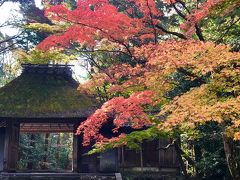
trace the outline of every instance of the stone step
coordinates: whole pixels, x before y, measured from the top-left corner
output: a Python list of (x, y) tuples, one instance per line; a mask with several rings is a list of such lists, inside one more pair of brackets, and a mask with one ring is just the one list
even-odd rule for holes
[(81, 173), (1, 173), (0, 176), (0, 180), (120, 180), (122, 179), (118, 177), (121, 177), (118, 173), (114, 174), (99, 174)]

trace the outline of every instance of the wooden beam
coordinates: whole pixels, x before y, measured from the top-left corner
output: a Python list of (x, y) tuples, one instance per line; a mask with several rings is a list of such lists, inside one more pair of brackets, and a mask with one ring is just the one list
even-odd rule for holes
[(46, 132), (44, 133), (59, 132), (74, 132), (75, 129), (74, 124), (62, 123), (22, 123), (20, 127), (20, 131), (24, 133), (41, 133)]
[(55, 117), (57, 118), (51, 117), (38, 117), (34, 118), (34, 117), (29, 118), (23, 117), (25, 118), (21, 117), (0, 117), (0, 121), (4, 120), (5, 121), (18, 121), (20, 123), (71, 123), (69, 124), (75, 123), (73, 124), (77, 123), (79, 124), (87, 119), (87, 117), (77, 117), (67, 118), (63, 117), (65, 118), (61, 118)]

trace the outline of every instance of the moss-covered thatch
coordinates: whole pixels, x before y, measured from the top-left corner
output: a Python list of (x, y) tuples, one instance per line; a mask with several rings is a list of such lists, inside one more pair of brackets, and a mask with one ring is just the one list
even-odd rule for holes
[(96, 104), (95, 100), (85, 95), (81, 94), (77, 91), (77, 84), (70, 76), (65, 73), (60, 74), (53, 71), (50, 73), (40, 70), (40, 72), (37, 72), (30, 68), (31, 71), (24, 71), (21, 75), (5, 86), (0, 89), (0, 117), (25, 117), (29, 118), (42, 117), (86, 117), (94, 111)]

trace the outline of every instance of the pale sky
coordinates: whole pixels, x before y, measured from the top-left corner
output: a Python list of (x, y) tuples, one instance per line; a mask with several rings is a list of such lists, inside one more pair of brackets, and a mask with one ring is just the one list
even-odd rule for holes
[[(12, 19), (16, 19), (17, 18), (21, 19), (22, 17), (22, 16), (19, 12), (20, 8), (19, 7), (19, 3), (7, 2), (5, 2), (0, 8), (0, 25)], [(18, 30), (16, 28), (6, 27), (7, 28), (2, 28), (0, 29), (2, 33), (9, 35), (9, 36), (14, 35), (18, 33)], [(35, 0), (36, 7), (43, 8), (43, 6), (41, 4), (41, 0)]]
[[(19, 9), (19, 4), (17, 3), (7, 2), (3, 4), (0, 8), (0, 24), (2, 24), (11, 20), (12, 19), (20, 18), (22, 17), (20, 13), (18, 13)], [(8, 26), (9, 27), (0, 28), (0, 29), (3, 34), (5, 34), (10, 35), (8, 36), (14, 35), (18, 33), (18, 30), (16, 28), (12, 28)]]

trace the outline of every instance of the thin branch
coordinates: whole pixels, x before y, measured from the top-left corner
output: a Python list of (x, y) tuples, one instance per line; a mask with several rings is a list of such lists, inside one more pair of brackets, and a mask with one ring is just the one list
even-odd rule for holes
[(160, 147), (156, 149), (159, 150), (164, 150), (165, 151), (169, 149), (169, 148), (174, 146), (175, 141), (172, 141), (171, 143), (164, 147)]
[(154, 39), (156, 45), (157, 43), (157, 31), (155, 25), (154, 27), (153, 16), (151, 9), (149, 5), (148, 0), (147, 1), (147, 6), (149, 10), (151, 22), (152, 27), (154, 31)]
[(180, 17), (181, 17), (185, 20), (187, 20), (186, 15), (183, 14), (176, 6), (176, 4), (172, 4), (172, 5), (174, 9)]
[(5, 39), (1, 41), (0, 40), (0, 44), (2, 44), (10, 41), (18, 37), (19, 36), (12, 36), (12, 37)]
[(106, 34), (114, 41), (112, 42), (116, 42), (125, 47), (127, 51), (131, 57), (135, 58), (132, 54), (132, 53), (129, 47), (123, 42), (117, 39), (116, 39), (107, 33), (107, 32), (100, 28), (99, 27), (86, 24), (79, 22), (75, 22), (68, 19), (59, 15), (59, 14), (56, 15), (60, 18), (61, 18), (66, 21), (70, 23), (81, 25), (81, 26), (90, 28), (98, 30), (105, 34)]
[(226, 31), (214, 42), (218, 44), (222, 42), (223, 39), (228, 33), (235, 24), (240, 21), (240, 16), (237, 20), (232, 22), (229, 27), (226, 28)]
[(198, 24), (195, 24), (196, 33), (200, 41), (205, 41), (205, 39), (202, 33), (202, 31), (200, 27), (199, 28)]
[(119, 53), (124, 54), (131, 57), (129, 54), (123, 51), (117, 50), (106, 50), (99, 49), (95, 50), (77, 50), (78, 52), (83, 53), (92, 53), (99, 52), (114, 53)]
[(4, 1), (0, 2), (0, 8), (4, 3), (8, 0), (2, 0)]
[[(205, 39), (202, 33), (202, 31), (200, 27), (199, 27), (197, 23), (195, 25), (195, 30), (196, 34), (198, 37), (200, 41), (205, 41)], [(173, 6), (178, 15), (184, 19), (187, 20), (187, 16), (182, 13), (175, 5), (174, 3)], [(176, 1), (179, 2), (188, 13), (191, 14), (190, 10), (189, 10), (183, 1), (179, 0)]]
[(186, 2), (181, 1), (183, 0), (178, 0), (175, 2), (179, 2), (183, 7), (189, 14), (191, 13), (189, 9), (187, 7), (185, 3)]
[(165, 33), (174, 35), (182, 39), (185, 39), (186, 41), (187, 37), (186, 36), (180, 33), (171, 31), (168, 30), (159, 25), (156, 25), (157, 29), (158, 28)]
[(1, 49), (0, 50), (0, 54), (2, 54), (9, 50), (13, 50), (14, 49), (9, 49), (18, 43), (14, 43), (12, 44), (7, 46)]

